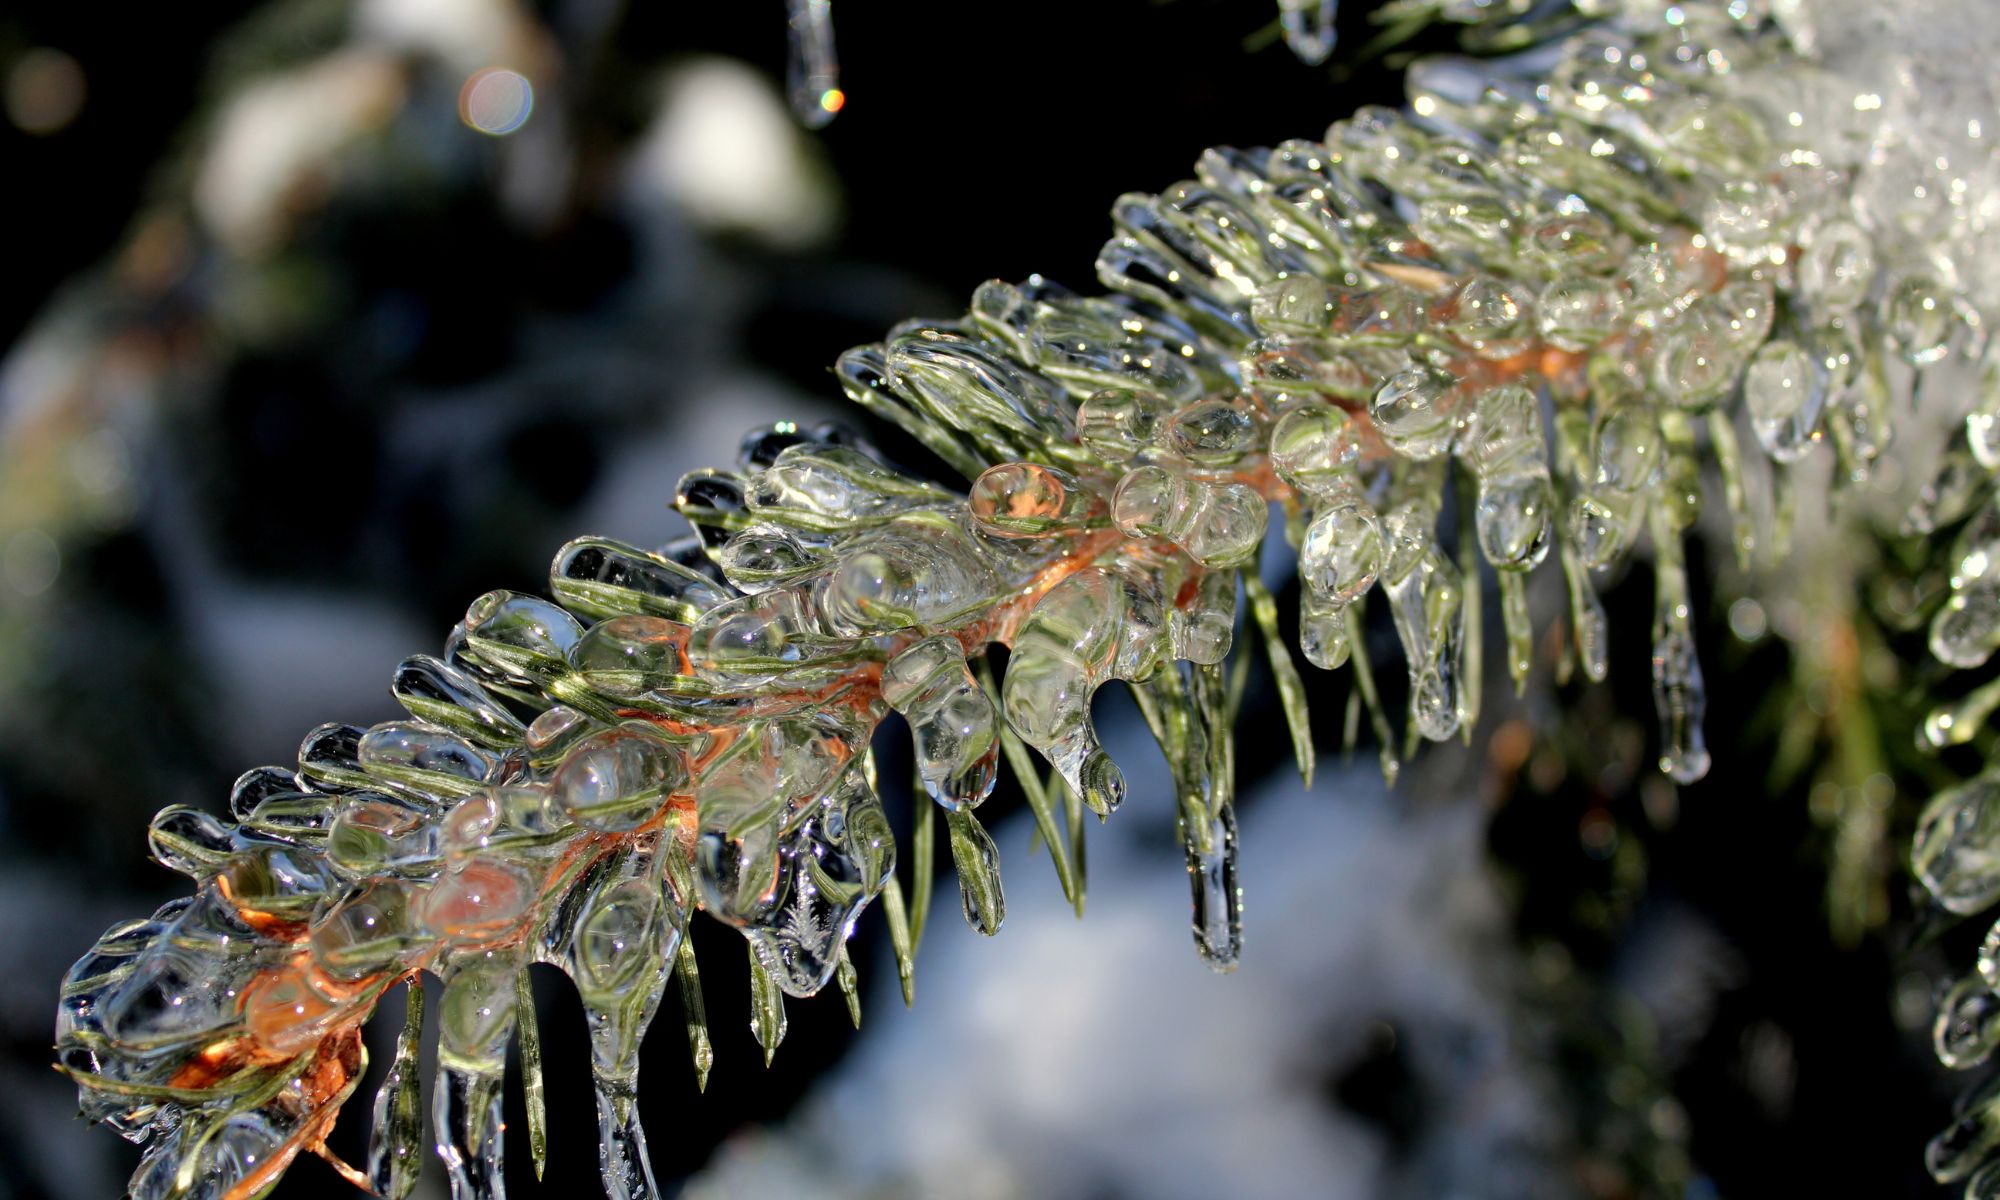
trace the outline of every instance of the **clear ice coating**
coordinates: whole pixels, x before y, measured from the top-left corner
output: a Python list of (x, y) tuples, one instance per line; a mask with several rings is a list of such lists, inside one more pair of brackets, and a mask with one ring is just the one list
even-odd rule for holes
[[(688, 924), (697, 909), (743, 933), (756, 1038), (770, 1056), (786, 1036), (786, 998), (856, 987), (845, 943), (870, 903), (883, 901), (906, 990), (937, 867), (935, 810), (921, 804), (916, 846), (899, 848), (877, 784), (870, 739), (892, 710), (909, 724), (920, 791), (941, 808), (966, 920), (991, 935), (1006, 918), (997, 852), (978, 815), (1004, 751), (1080, 912), (1084, 814), (1120, 808), (1127, 784), (1093, 729), (1090, 698), (1107, 681), (1125, 682), (1171, 767), (1196, 951), (1220, 971), (1243, 953), (1228, 655), (1262, 649), (1302, 759), (1311, 753), (1303, 692), (1257, 564), (1274, 525), (1298, 551), (1299, 649), (1314, 667), (1348, 670), (1392, 779), (1398, 738), (1376, 683), (1367, 628), (1393, 627), (1409, 676), (1409, 738), (1447, 739), (1478, 720), (1481, 602), (1492, 574), (1517, 686), (1549, 649), (1593, 681), (1609, 672), (1609, 632), (1592, 573), (1650, 559), (1659, 764), (1680, 783), (1703, 776), (1705, 690), (1683, 536), (1699, 514), (1701, 433), (1714, 451), (1738, 553), (1773, 543), (1751, 521), (1746, 475), (1831, 452), (1838, 489), (1866, 482), (1899, 423), (1891, 377), (1983, 352), (1981, 380), (1906, 525), (1949, 549), (1929, 644), (1946, 665), (1979, 666), (2000, 646), (2000, 532), (1991, 475), (2000, 464), (2000, 353), (1985, 332), (1994, 298), (1964, 212), (1887, 214), (1915, 194), (1954, 195), (1933, 153), (1867, 144), (1832, 105), (1794, 102), (1839, 84), (1786, 43), (1809, 18), (1714, 0), (1620, 6), (1591, 0), (1589, 34), (1549, 33), (1542, 75), (1497, 60), (1420, 61), (1408, 110), (1365, 109), (1313, 139), (1205, 152), (1186, 181), (1118, 198), (1092, 296), (1040, 277), (980, 285), (963, 319), (904, 323), (835, 364), (840, 390), (961, 477), (947, 485), (898, 466), (843, 426), (778, 423), (751, 432), (732, 466), (690, 472), (672, 496), (695, 536), (660, 548), (584, 536), (560, 548), (545, 597), (500, 590), (475, 599), (439, 650), (396, 666), (390, 689), (409, 719), (308, 732), (295, 763), (246, 772), (221, 813), (170, 807), (148, 831), (155, 858), (196, 881), (195, 895), (108, 931), (64, 980), (56, 1041), (89, 1115), (146, 1144), (134, 1196), (257, 1195), (323, 1137), (361, 1075), (361, 1024), (396, 985), (435, 975), (441, 1075), (432, 1093), (435, 1146), (456, 1197), (500, 1194), (500, 1091), (509, 1040), (520, 1039), (535, 1129), (540, 1064), (524, 979), (530, 964), (568, 975), (588, 1012), (604, 1186), (615, 1197), (656, 1194), (636, 1107), (638, 1045), (673, 980), (698, 1075), (714, 1060)], [(1984, 774), (1931, 800), (1911, 863), (1939, 907), (1970, 914), (2000, 899), (2000, 784)], [(364, 1180), (385, 1196), (407, 1195), (425, 1158), (416, 1048), (426, 1005), (409, 986), (404, 1033), (377, 1101)], [(810, 124), (839, 109), (827, 0), (791, 0), (794, 102)], [(1989, 1086), (1930, 1148), (1933, 1171), (1999, 1188), (2000, 1088)], [(1940, 1011), (1937, 1050), (1953, 1066), (1987, 1060), (1997, 1031), (1992, 947)], [(1992, 683), (1935, 710), (1921, 734), (1931, 747), (1966, 744), (2000, 705)], [(1310, 61), (1332, 50), (1332, 2), (1281, 0), (1282, 33)], [(1561, 571), (1560, 636), (1537, 638), (1528, 580)], [(1439, 11), (1476, 26), (1518, 6), (1452, 4)], [(1239, 592), (1258, 635), (1236, 648)]]

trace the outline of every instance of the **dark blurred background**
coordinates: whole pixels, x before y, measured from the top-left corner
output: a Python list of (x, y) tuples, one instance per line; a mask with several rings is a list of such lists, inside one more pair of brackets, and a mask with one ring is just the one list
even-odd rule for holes
[[(10, 232), (0, 315), (0, 1196), (98, 1196), (118, 1189), (137, 1152), (73, 1120), (69, 1085), (47, 1068), (57, 980), (101, 928), (186, 889), (144, 856), (145, 820), (169, 802), (219, 807), (241, 769), (292, 758), (297, 737), (320, 720), (387, 720), (393, 664), (437, 644), (471, 598), (496, 586), (540, 592), (553, 548), (586, 530), (656, 545), (681, 532), (667, 505), (681, 471), (729, 461), (750, 424), (837, 412), (830, 362), (909, 315), (954, 315), (980, 280), (1042, 272), (1084, 288), (1116, 194), (1184, 179), (1201, 147), (1311, 137), (1361, 104), (1398, 102), (1397, 61), (1350, 57), (1370, 35), (1364, 4), (1349, 3), (1334, 69), (1305, 67), (1277, 43), (1265, 0), (839, 4), (835, 19), (848, 104), (828, 129), (808, 134), (783, 110), (783, 6), (571, 0), (290, 0), (177, 6), (40, 5), (0, 11), (0, 227)], [(1334, 764), (1346, 679), (1312, 678), (1325, 770), (1310, 797), (1271, 767), (1287, 758), (1270, 700), (1253, 701), (1244, 728), (1249, 957), (1236, 978), (1211, 980), (1186, 945), (1184, 896), (1164, 807), (1136, 804), (1093, 845), (1092, 915), (1071, 922), (1006, 793), (993, 802), (1015, 907), (1005, 935), (977, 947), (942, 889), (912, 1014), (899, 1005), (878, 917), (859, 933), (869, 1023), (855, 1036), (837, 997), (791, 1006), (791, 1034), (769, 1071), (749, 1036), (736, 935), (697, 923), (718, 1070), (698, 1097), (671, 1001), (647, 1044), (647, 1120), (658, 1174), (701, 1195), (1927, 1196), (1920, 1147), (1948, 1110), (1927, 1050), (1928, 992), (1895, 850), (1911, 819), (1902, 746), (1834, 755), (1835, 738), (1909, 719), (1867, 686), (1867, 654), (1796, 653), (1755, 604), (1703, 613), (1716, 770), (1679, 794), (1651, 770), (1647, 568), (1612, 582), (1614, 681), (1493, 696), (1477, 749), (1435, 748), (1385, 794), (1368, 751)], [(580, 1008), (555, 977), (539, 981), (553, 1116), (549, 1188), (596, 1187)], [(331, 1171), (302, 1161), (280, 1194), (342, 1193)], [(536, 1186), (520, 1144), (508, 1159), (517, 1190)], [(364, 1134), (350, 1118), (334, 1145), (356, 1160)]]

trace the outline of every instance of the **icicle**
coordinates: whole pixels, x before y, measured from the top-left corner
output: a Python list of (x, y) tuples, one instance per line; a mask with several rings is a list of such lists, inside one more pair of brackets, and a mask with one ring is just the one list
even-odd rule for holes
[(420, 1175), (423, 1161), (423, 1117), (421, 1099), (420, 1053), (424, 1008), (422, 978), (413, 974), (406, 979), (406, 1014), (388, 1073), (375, 1098), (366, 1172), (370, 1191), (384, 1200), (400, 1200), (410, 1192)]
[(1459, 572), (1436, 548), (1429, 510), (1413, 500), (1392, 511), (1384, 522), (1389, 551), (1382, 582), (1403, 647), (1411, 679), (1410, 714), (1413, 728), (1424, 737), (1437, 742), (1453, 736), (1459, 725), (1459, 610), (1463, 599)]
[(764, 1051), (767, 1069), (771, 1063), (787, 1029), (784, 994), (775, 980), (758, 959), (755, 950), (750, 948), (749, 965), (751, 980), (751, 1010), (750, 1025), (753, 1036)]
[(1006, 907), (999, 871), (997, 846), (974, 815), (965, 809), (947, 810), (946, 817), (954, 863), (957, 870), (965, 919), (970, 926), (984, 935), (992, 936), (998, 933), (1005, 918)]
[(516, 975), (517, 1034), (522, 1066), (522, 1083), (532, 1157), (538, 1182), (543, 1178), (546, 1163), (547, 1137), (544, 1082), (537, 1012), (534, 1003), (528, 972), (523, 970)]
[(506, 1048), (514, 1024), (513, 965), (478, 961), (449, 971), (440, 1005), (438, 1062), (440, 1071), (433, 1098), (432, 1123), (439, 1156), (445, 1163), (455, 1200), (501, 1200), (505, 1197), (501, 1104)]
[(1693, 637), (1687, 583), (1678, 532), (1673, 529), (1664, 504), (1655, 505), (1651, 519), (1656, 571), (1653, 667), (1654, 695), (1661, 728), (1660, 769), (1681, 784), (1692, 783), (1706, 776), (1710, 763), (1701, 728), (1705, 709), (1705, 689)]
[(1747, 573), (1752, 567), (1756, 543), (1753, 518), (1748, 504), (1743, 457), (1735, 428), (1726, 411), (1719, 410), (1709, 415), (1707, 425), (1719, 475), (1722, 482), (1726, 507), (1731, 517), (1732, 537), (1738, 569)]
[(861, 1025), (861, 998), (859, 988), (858, 973), (850, 957), (848, 943), (843, 941), (839, 954), (836, 975), (853, 1027), (858, 1030)]
[(684, 936), (677, 952), (675, 970), (680, 986), (680, 992), (691, 1055), (697, 1075), (698, 1091), (704, 1091), (713, 1063), (713, 1049), (707, 1023), (698, 966), (691, 938)]
[(1130, 576), (1101, 568), (1089, 568), (1070, 576), (1040, 599), (1015, 639), (1013, 656), (1002, 686), (1003, 709), (1012, 730), (1051, 761), (1094, 812), (1105, 815), (1124, 800), (1124, 776), (1098, 743), (1088, 709), (1091, 693), (1106, 679), (1143, 679), (1157, 667), (1165, 647), (1166, 614), (1157, 593)]
[(844, 105), (845, 96), (838, 86), (838, 63), (835, 49), (830, 0), (787, 0), (789, 54), (787, 76), (787, 90), (794, 113), (804, 126), (816, 129), (826, 126)]
[(683, 936), (685, 920), (673, 891), (667, 887), (660, 835), (650, 835), (614, 859), (600, 863), (590, 892), (577, 911), (568, 940), (566, 965), (577, 986), (588, 1020), (600, 1142), (599, 1159), (605, 1192), (615, 1200), (634, 1200), (657, 1195), (636, 1100), (640, 1044), (661, 1000)]
[(920, 781), (932, 800), (947, 808), (976, 807), (991, 793), (995, 782), (999, 751), (996, 711), (988, 695), (974, 682), (958, 640), (942, 635), (913, 644), (886, 665), (882, 680), (883, 699), (910, 721)]
[(1970, 741), (2000, 704), (2000, 678), (1982, 685), (1958, 700), (1935, 708), (1926, 717), (1922, 726), (1921, 743), (1926, 748), (1936, 750)]
[(1502, 572), (1498, 578), (1505, 638), (1506, 665), (1517, 696), (1524, 694), (1528, 677), (1532, 667), (1534, 634), (1529, 610), (1525, 576), (1518, 572)]

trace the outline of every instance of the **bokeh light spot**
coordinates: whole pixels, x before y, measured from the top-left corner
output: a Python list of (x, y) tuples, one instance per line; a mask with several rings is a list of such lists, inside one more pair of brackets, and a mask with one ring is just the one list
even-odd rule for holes
[(533, 109), (533, 89), (526, 77), (511, 69), (488, 66), (468, 77), (460, 92), (459, 109), (461, 118), (468, 126), (489, 135), (502, 136), (513, 133), (526, 123)]
[(4, 553), (0, 553), (0, 576), (14, 593), (23, 597), (32, 597), (44, 592), (55, 582), (61, 568), (61, 553), (55, 541), (42, 530), (33, 527), (17, 531), (6, 543)]
[(86, 85), (83, 69), (75, 58), (59, 50), (43, 47), (27, 51), (18, 58), (7, 73), (5, 84), (5, 108), (9, 121), (23, 132), (38, 136), (46, 136), (60, 132), (74, 121), (84, 105)]

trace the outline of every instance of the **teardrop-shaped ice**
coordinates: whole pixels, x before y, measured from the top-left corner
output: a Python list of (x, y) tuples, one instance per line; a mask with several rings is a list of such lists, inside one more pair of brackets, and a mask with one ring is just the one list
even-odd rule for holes
[(1316, 495), (1347, 486), (1353, 481), (1362, 451), (1354, 418), (1344, 409), (1331, 405), (1313, 405), (1293, 410), (1280, 419), (1272, 431), (1269, 450), (1272, 466), (1282, 480), (1297, 490)]
[(1920, 816), (1911, 851), (1911, 870), (1939, 903), (1952, 912), (1972, 914), (2000, 899), (2000, 775), (1989, 772), (1935, 795)]
[(674, 793), (687, 789), (690, 777), (682, 749), (638, 722), (586, 737), (570, 751), (549, 781), (550, 796), (577, 825), (608, 832), (629, 831), (652, 818)]
[(1110, 679), (1137, 680), (1150, 676), (1164, 658), (1166, 614), (1159, 596), (1132, 576), (1099, 567), (1082, 569), (1054, 587), (1038, 602), (1017, 634), (1003, 684), (1003, 711), (1012, 730), (1052, 762), (1070, 786), (1095, 812), (1106, 813), (1123, 802), (1125, 778), (1098, 742), (1089, 711), (1090, 696), (1099, 685)]
[(941, 635), (913, 644), (885, 666), (882, 679), (883, 698), (910, 721), (919, 777), (931, 798), (948, 809), (977, 806), (990, 794), (995, 782), (999, 749), (997, 716), (987, 695), (974, 681), (957, 639)]
[(1315, 593), (1336, 605), (1351, 603), (1373, 586), (1381, 572), (1386, 558), (1380, 521), (1371, 506), (1357, 493), (1351, 492), (1336, 497), (1316, 511), (1300, 545), (1299, 571), (1302, 582)]
[(1948, 989), (1939, 1004), (1933, 1027), (1933, 1046), (1940, 1062), (1949, 1069), (1967, 1069), (1986, 1061), (2000, 1044), (2000, 999), (1977, 973), (1960, 979)]
[(1803, 458), (1820, 438), (1820, 416), (1826, 395), (1824, 374), (1800, 345), (1786, 339), (1766, 343), (1753, 357), (1743, 379), (1744, 401), (1754, 432), (1763, 448), (1775, 461), (1793, 462)]
[(1383, 439), (1402, 455), (1421, 462), (1446, 453), (1457, 431), (1451, 398), (1458, 381), (1451, 374), (1429, 366), (1414, 366), (1389, 377), (1374, 394), (1368, 411)]

